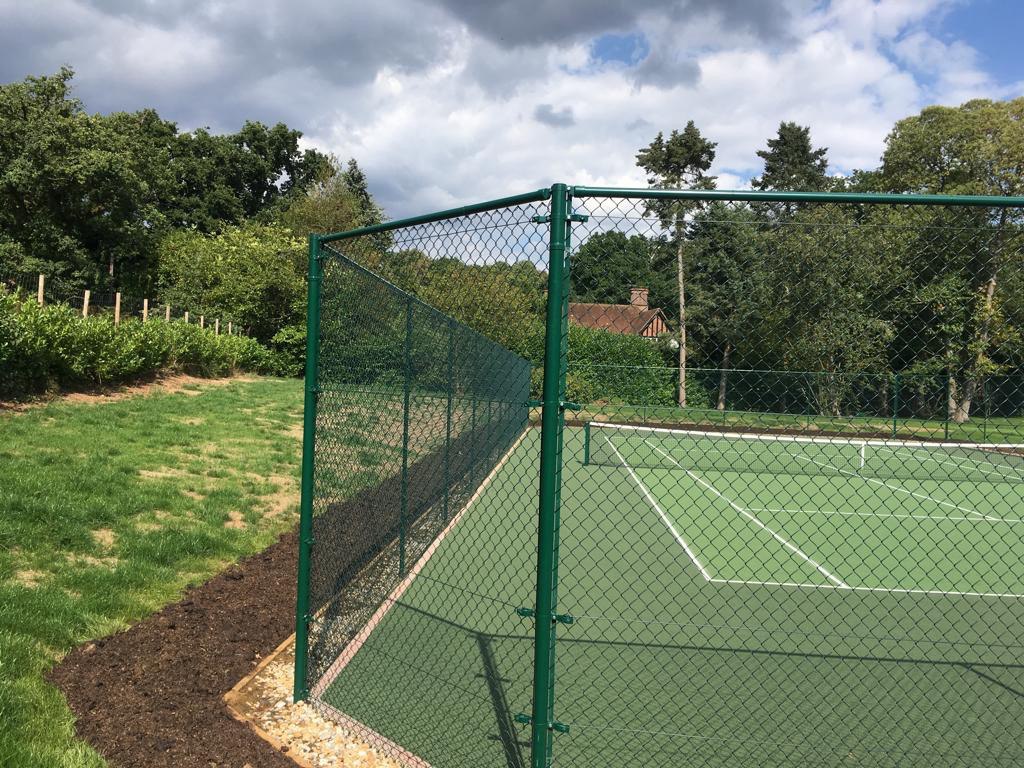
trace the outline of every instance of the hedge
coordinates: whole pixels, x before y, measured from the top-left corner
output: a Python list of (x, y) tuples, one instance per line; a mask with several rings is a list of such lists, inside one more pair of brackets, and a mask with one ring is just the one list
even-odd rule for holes
[(121, 383), (160, 372), (178, 372), (207, 377), (225, 376), (240, 371), (277, 375), (295, 375), (295, 366), (285, 356), (270, 350), (251, 338), (232, 335), (217, 335), (213, 331), (179, 321), (166, 322), (156, 319), (145, 322), (129, 318), (116, 325), (109, 315), (84, 318), (75, 310), (64, 305), (39, 306), (32, 301), (23, 301), (15, 295), (0, 290), (0, 398), (14, 399), (60, 388), (68, 389)]

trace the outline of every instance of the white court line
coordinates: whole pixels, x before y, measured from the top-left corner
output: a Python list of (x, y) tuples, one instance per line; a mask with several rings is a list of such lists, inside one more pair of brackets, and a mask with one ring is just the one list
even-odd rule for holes
[[(929, 455), (918, 455), (918, 451), (911, 451), (907, 449), (903, 449), (907, 455), (918, 461), (927, 460), (942, 465), (948, 465), (967, 472), (972, 471), (979, 471), (988, 475), (993, 475), (1001, 479), (1005, 482), (1014, 482), (1008, 474), (990, 469), (994, 465), (971, 459), (967, 457), (962, 457), (965, 462), (977, 464), (979, 466), (965, 469), (961, 463), (956, 461), (942, 460)], [(888, 451), (896, 456), (903, 455), (902, 452), (882, 445), (882, 449)]]
[(817, 589), (900, 594), (912, 594), (953, 597), (978, 597), (985, 598), (1018, 599), (1024, 598), (1024, 594), (1016, 593), (999, 593), (929, 589), (895, 588), (858, 586), (788, 582), (712, 578), (710, 583), (749, 586), (765, 586), (806, 589)]
[(891, 490), (910, 495), (921, 500), (926, 500), (967, 513), (976, 515), (981, 518), (990, 521), (998, 521), (998, 518), (991, 517), (971, 508), (964, 507), (923, 494), (917, 493), (898, 485), (888, 483), (876, 478), (866, 477), (858, 473), (847, 470), (803, 456), (796, 455), (795, 458), (802, 461), (810, 462), (822, 467), (872, 483), (886, 487)]
[(667, 458), (678, 467), (684, 470), (688, 476), (726, 502), (735, 510), (768, 533), (785, 547), (811, 565), (827, 579), (837, 586), (848, 587), (845, 583), (826, 569), (823, 566), (762, 522), (748, 511), (720, 492), (695, 473), (686, 468), (656, 445), (652, 445), (653, 448)]
[(713, 578), (691, 549), (689, 545), (676, 529), (671, 521), (654, 498), (651, 493), (638, 477), (631, 466), (627, 463), (614, 445), (604, 436), (606, 440), (634, 481), (638, 485), (650, 506), (656, 511), (677, 541), (683, 548), (689, 558), (698, 569), (705, 580), (710, 582)]
[(828, 510), (793, 508), (747, 508), (752, 512), (782, 513), (795, 514), (809, 514), (848, 516), (907, 519), (927, 520), (940, 522), (945, 521), (970, 521), (976, 523), (987, 522), (1011, 524), (1017, 524), (1024, 523), (1024, 519), (993, 517), (983, 518), (954, 515), (940, 516), (921, 514), (864, 512), (837, 510)]

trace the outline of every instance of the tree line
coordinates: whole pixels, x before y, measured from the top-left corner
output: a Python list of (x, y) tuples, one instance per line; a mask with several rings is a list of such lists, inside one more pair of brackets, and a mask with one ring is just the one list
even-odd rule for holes
[[(688, 368), (714, 369), (718, 377), (710, 398), (720, 410), (726, 407), (731, 370), (774, 370), (816, 374), (805, 381), (817, 411), (834, 416), (846, 412), (857, 387), (857, 374), (874, 376), (875, 412), (888, 408), (893, 376), (898, 374), (939, 398), (952, 421), (966, 421), (985, 378), (1021, 370), (1024, 317), (1024, 271), (1021, 236), (1024, 213), (1020, 208), (826, 204), (706, 203), (687, 200), (653, 200), (639, 203), (630, 221), (593, 234), (581, 246), (572, 266), (572, 296), (579, 301), (625, 303), (632, 285), (648, 285), (652, 304), (668, 314), (677, 340), (678, 405), (707, 405), (707, 392), (695, 403), (688, 393)], [(761, 152), (765, 171), (751, 182), (756, 190), (885, 192), (957, 195), (1022, 195), (1024, 185), (1024, 99), (1002, 102), (975, 100), (957, 108), (930, 107), (897, 123), (887, 138), (880, 168), (843, 177), (828, 176), (827, 148), (813, 146), (809, 127), (785, 121)], [(691, 121), (681, 130), (659, 135), (636, 156), (652, 188), (714, 189), (716, 179), (708, 174), (717, 148)]]
[(249, 335), (295, 352), (302, 344), (305, 288), (305, 238), (308, 232), (335, 231), (382, 221), (382, 212), (369, 193), (365, 175), (354, 159), (344, 163), (319, 151), (300, 147), (301, 132), (280, 122), (272, 126), (249, 120), (235, 133), (217, 134), (203, 128), (185, 132), (152, 109), (91, 115), (73, 93), (73, 70), (65, 67), (55, 74), (0, 85), (0, 277), (42, 273), (67, 285), (155, 298), (192, 309), (193, 314), (236, 317)]

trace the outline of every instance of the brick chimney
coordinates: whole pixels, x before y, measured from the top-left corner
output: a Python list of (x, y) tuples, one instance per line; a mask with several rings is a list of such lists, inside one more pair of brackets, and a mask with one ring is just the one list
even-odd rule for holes
[(635, 287), (630, 289), (630, 305), (639, 307), (644, 310), (648, 310), (648, 299), (649, 289), (642, 287)]

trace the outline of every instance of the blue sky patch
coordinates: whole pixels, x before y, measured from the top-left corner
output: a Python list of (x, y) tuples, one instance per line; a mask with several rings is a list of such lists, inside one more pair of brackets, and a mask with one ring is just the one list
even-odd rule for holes
[(626, 34), (617, 34), (611, 33), (595, 38), (591, 46), (591, 55), (595, 60), (605, 63), (617, 62), (629, 66), (635, 65), (644, 59), (650, 51), (650, 46), (645, 35), (637, 32)]
[(978, 51), (980, 67), (989, 72), (998, 83), (1005, 85), (1024, 80), (1024, 59), (1021, 54), (1021, 44), (1024, 33), (1024, 3), (1019, 0), (973, 0), (956, 7), (942, 17), (937, 36), (948, 42), (957, 38)]

